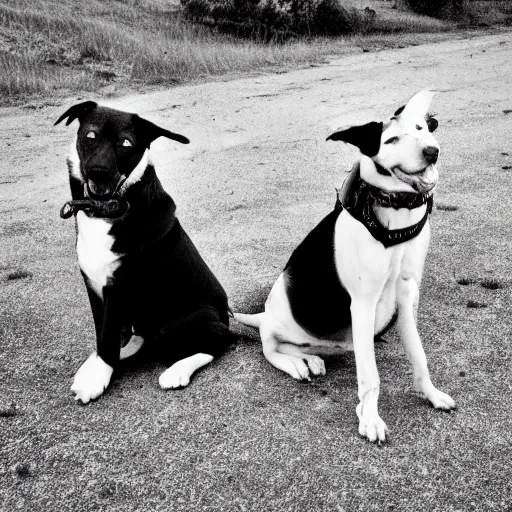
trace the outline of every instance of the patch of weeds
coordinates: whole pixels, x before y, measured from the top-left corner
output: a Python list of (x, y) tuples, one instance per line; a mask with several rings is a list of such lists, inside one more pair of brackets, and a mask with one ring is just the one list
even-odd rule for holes
[(31, 272), (23, 270), (17, 270), (8, 274), (6, 278), (7, 281), (14, 280), (22, 279), (32, 277), (33, 275)]
[(486, 278), (480, 282), (481, 286), (487, 289), (488, 289), (492, 290), (503, 289), (506, 285), (503, 281), (495, 278)]
[(436, 209), (443, 211), (456, 211), (458, 210), (458, 206), (453, 205), (441, 204), (436, 204)]
[(475, 284), (477, 281), (474, 279), (464, 277), (457, 280), (457, 284), (464, 286)]
[(512, 169), (512, 165), (505, 165), (503, 166), (502, 167), (503, 170), (508, 170)]
[(508, 114), (512, 113), (512, 109), (504, 109), (503, 112), (504, 114)]
[(109, 82), (114, 80), (117, 76), (117, 74), (111, 71), (103, 70), (96, 70), (98, 71), (94, 71), (94, 75), (98, 78), (105, 81)]
[(472, 308), (476, 309), (481, 308), (485, 308), (489, 305), (488, 304), (472, 300), (469, 300), (466, 305), (467, 308)]
[(115, 485), (113, 482), (109, 482), (102, 485), (101, 489), (99, 493), (99, 496), (104, 499), (108, 498), (116, 494), (116, 490), (117, 490)]

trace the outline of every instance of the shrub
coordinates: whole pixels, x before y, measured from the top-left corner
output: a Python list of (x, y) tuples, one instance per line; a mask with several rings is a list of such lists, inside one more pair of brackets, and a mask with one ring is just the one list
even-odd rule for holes
[(467, 0), (405, 0), (405, 3), (409, 8), (417, 13), (439, 18), (455, 16), (462, 14), (467, 10)]
[(238, 36), (250, 37), (267, 40), (276, 39), (285, 39), (297, 34), (314, 34), (337, 35), (350, 32), (366, 32), (371, 26), (375, 17), (375, 11), (367, 8), (363, 11), (350, 7), (346, 7), (341, 0), (181, 0), (185, 16), (190, 19), (215, 26), (219, 30), (230, 32)]

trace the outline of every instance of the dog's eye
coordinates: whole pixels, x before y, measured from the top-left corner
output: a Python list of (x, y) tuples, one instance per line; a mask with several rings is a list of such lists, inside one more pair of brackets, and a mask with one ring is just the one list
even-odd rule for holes
[(87, 138), (91, 139), (95, 139), (96, 137), (96, 135), (94, 131), (89, 131), (86, 135)]
[(132, 147), (132, 145), (131, 141), (126, 138), (122, 140), (121, 145), (124, 147)]
[(385, 144), (391, 144), (396, 142), (400, 139), (397, 137), (392, 137), (390, 138), (383, 143)]
[(422, 130), (424, 128), (422, 126), (418, 125), (416, 125), (416, 129), (418, 130)]

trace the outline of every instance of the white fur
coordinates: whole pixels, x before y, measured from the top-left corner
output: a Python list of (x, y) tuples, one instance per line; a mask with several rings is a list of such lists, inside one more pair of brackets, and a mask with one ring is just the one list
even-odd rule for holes
[(82, 365), (77, 372), (75, 376), (74, 381), (71, 387), (71, 391), (75, 394), (75, 400), (80, 400), (82, 403), (86, 404), (92, 400), (98, 398), (105, 390), (108, 386), (113, 372), (113, 368), (102, 360), (94, 351)]
[(82, 211), (79, 211), (76, 216), (77, 228), (77, 243), (76, 247), (80, 268), (88, 278), (93, 289), (100, 298), (103, 299), (103, 288), (117, 267), (119, 266), (121, 255), (115, 253), (111, 250), (114, 240), (110, 234), (111, 224), (104, 219), (99, 218), (89, 217)]
[(194, 355), (178, 361), (166, 370), (160, 375), (159, 382), (160, 386), (164, 389), (178, 388), (187, 386), (189, 384), (192, 374), (200, 368), (210, 363), (213, 359), (212, 355), (202, 353), (198, 353)]
[(148, 166), (151, 162), (149, 151), (147, 148), (144, 153), (136, 167), (135, 167), (121, 187), (119, 193), (124, 194), (127, 189), (131, 186), (139, 181), (142, 177), (144, 173)]
[(80, 161), (79, 156), (77, 150), (77, 135), (75, 135), (68, 154), (66, 161), (69, 173), (73, 178), (77, 179), (82, 183), (86, 182), (85, 181), (81, 173), (80, 166)]

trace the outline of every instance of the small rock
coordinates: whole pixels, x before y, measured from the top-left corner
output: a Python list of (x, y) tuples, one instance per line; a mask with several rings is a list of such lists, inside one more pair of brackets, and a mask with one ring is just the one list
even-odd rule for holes
[(18, 477), (22, 478), (26, 478), (31, 476), (33, 472), (34, 468), (33, 465), (32, 465), (27, 462), (19, 462), (13, 468)]
[(479, 302), (477, 301), (469, 300), (466, 305), (468, 309), (469, 308), (484, 308), (488, 306), (486, 303)]
[(436, 209), (443, 211), (454, 211), (458, 210), (458, 206), (453, 205), (437, 204), (436, 205)]
[(17, 415), (17, 408), (15, 403), (9, 403), (11, 404), (3, 405), (5, 404), (0, 404), (0, 417), (11, 417)]

